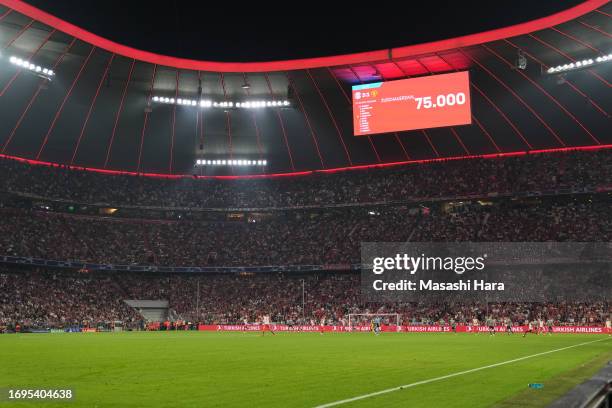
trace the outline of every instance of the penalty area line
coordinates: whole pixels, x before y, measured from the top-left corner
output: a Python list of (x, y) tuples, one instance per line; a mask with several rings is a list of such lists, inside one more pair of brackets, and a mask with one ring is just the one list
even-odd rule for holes
[(547, 351), (534, 354), (484, 366), (471, 369), (433, 378), (412, 383), (399, 386), (378, 391), (354, 397), (315, 406), (314, 408), (326, 408), (340, 405), (365, 399), (397, 391), (447, 379), (487, 369), (505, 365), (532, 358), (566, 350), (602, 341), (611, 340), (608, 338), (591, 341), (577, 344), (565, 347)]

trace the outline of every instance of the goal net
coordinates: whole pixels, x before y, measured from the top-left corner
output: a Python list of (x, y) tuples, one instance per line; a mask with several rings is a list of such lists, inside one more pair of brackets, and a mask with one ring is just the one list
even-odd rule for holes
[(369, 325), (374, 318), (380, 318), (382, 325), (394, 325), (398, 327), (400, 326), (400, 315), (396, 313), (354, 313), (348, 315), (348, 323), (349, 327), (357, 326), (362, 325)]

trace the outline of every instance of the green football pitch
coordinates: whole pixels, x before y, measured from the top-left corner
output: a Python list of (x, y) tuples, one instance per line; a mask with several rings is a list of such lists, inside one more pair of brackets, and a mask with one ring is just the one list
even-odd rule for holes
[[(177, 332), (128, 332), (124, 333), (89, 333), (0, 335), (0, 388), (35, 389), (72, 388), (76, 396), (69, 402), (0, 402), (0, 406), (133, 407), (314, 407), (337, 402), (339, 407), (491, 407), (544, 406), (591, 375), (612, 358), (612, 337), (602, 335), (508, 336), (504, 335), (387, 333), (377, 336), (367, 333), (320, 334), (316, 333), (284, 333), (262, 336), (257, 333)], [(529, 388), (527, 383), (543, 383), (542, 389)], [(384, 390), (389, 391), (378, 395), (367, 395)]]

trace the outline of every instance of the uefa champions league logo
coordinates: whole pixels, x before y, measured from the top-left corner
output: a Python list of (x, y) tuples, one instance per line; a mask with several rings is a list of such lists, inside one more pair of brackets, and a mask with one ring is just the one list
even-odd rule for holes
[(361, 99), (362, 95), (361, 92), (357, 91), (354, 96), (356, 100), (357, 100)]

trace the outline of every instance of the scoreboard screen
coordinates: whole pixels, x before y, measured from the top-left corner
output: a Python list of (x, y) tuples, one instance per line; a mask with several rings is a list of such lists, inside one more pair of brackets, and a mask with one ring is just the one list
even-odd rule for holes
[(471, 120), (471, 112), (468, 71), (399, 80), (358, 85), (352, 86), (354, 135), (358, 136), (391, 132), (470, 124)]

